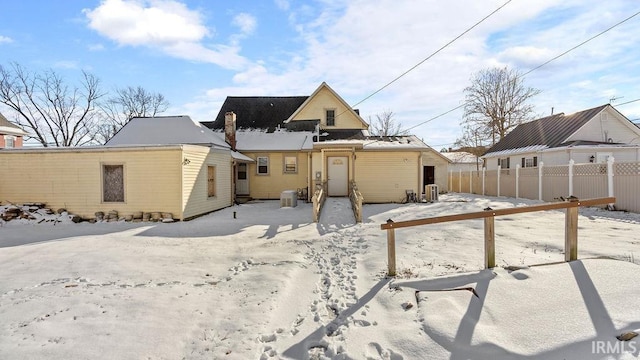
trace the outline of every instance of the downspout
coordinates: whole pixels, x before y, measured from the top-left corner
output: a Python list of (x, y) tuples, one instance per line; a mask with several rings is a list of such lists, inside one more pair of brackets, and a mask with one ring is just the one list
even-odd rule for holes
[[(423, 152), (420, 152), (419, 158), (418, 169), (418, 188), (417, 195), (421, 195), (419, 199), (422, 199), (422, 194), (424, 194), (423, 191), (425, 191), (424, 186), (424, 182), (423, 175), (424, 171), (423, 158)], [(435, 181), (435, 169), (434, 171), (434, 183)]]
[(310, 201), (314, 188), (312, 182), (313, 182), (312, 171), (312, 153), (311, 151), (307, 153), (308, 160), (307, 167), (307, 176), (308, 174), (307, 182), (308, 184), (307, 189), (308, 189), (307, 193), (307, 197), (306, 201)]
[(355, 147), (352, 147), (351, 164), (352, 172), (350, 181), (348, 183), (348, 189), (350, 189), (349, 186), (350, 183), (351, 185), (351, 181), (356, 181), (355, 164), (356, 156), (355, 151)]

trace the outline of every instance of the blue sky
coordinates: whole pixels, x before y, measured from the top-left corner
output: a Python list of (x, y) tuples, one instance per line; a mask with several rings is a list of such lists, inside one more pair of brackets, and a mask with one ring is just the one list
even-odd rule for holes
[[(507, 1), (443, 0), (331, 0), (309, 1), (279, 0), (247, 1), (164, 0), (26, 1), (3, 1), (0, 17), (0, 65), (17, 62), (31, 71), (55, 70), (72, 84), (84, 69), (100, 78), (104, 91), (126, 86), (139, 86), (164, 94), (172, 106), (164, 115), (186, 114), (199, 121), (208, 121), (214, 118), (226, 96), (262, 95), (267, 96), (310, 95), (324, 80), (351, 105), (356, 104), (428, 56)], [(428, 122), (420, 124), (461, 104), (471, 76), (481, 69), (504, 65), (526, 72), (640, 11), (640, 3), (632, 0), (541, 0), (537, 1), (513, 0), (498, 12), (458, 40), (376, 95), (357, 105), (364, 119), (387, 110), (393, 111), (397, 121), (437, 149), (451, 145), (460, 134), (461, 111), (456, 111)], [(569, 113), (601, 105), (616, 97), (612, 104), (629, 119), (640, 119), (640, 101), (623, 104), (640, 98), (640, 15), (526, 76), (525, 84), (543, 91), (532, 100), (540, 117), (552, 111)], [(9, 117), (8, 110), (0, 106), (0, 111)]]

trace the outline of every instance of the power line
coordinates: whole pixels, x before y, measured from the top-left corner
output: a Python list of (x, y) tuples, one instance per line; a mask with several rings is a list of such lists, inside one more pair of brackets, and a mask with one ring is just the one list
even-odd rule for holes
[(401, 74), (392, 80), (387, 83), (383, 86), (355, 104), (351, 106), (353, 108), (358, 105), (362, 103), (375, 95), (401, 78), (406, 75), (450, 45), (483, 22), (490, 17), (500, 10), (505, 6), (513, 0), (509, 0), (469, 28), (441, 47), (437, 50)]
[[(623, 20), (610, 27), (575, 46), (557, 56), (556, 56), (540, 65), (537, 66), (521, 75), (524, 76), (552, 62), (583, 45), (616, 27), (622, 24), (636, 16), (640, 14), (640, 11), (639, 11)], [(463, 104), (456, 107), (441, 114), (426, 120), (409, 128), (405, 129), (405, 132), (415, 128), (425, 124), (445, 115), (450, 113), (464, 106)], [(617, 106), (625, 105), (626, 104), (637, 101), (640, 101), (639, 99), (634, 100), (619, 104)]]
[(603, 31), (597, 34), (564, 52), (551, 59), (540, 65), (528, 71), (520, 76), (525, 76), (530, 73), (538, 69), (559, 58), (574, 50), (592, 40), (600, 36), (614, 28), (622, 24), (636, 16), (640, 14), (640, 11), (617, 23)]
[(620, 106), (635, 102), (640, 101), (640, 98), (633, 100), (618, 104), (616, 104), (616, 106)]

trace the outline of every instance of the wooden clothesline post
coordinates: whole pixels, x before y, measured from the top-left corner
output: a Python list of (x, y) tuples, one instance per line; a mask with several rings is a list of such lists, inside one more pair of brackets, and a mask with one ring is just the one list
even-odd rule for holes
[(472, 219), (484, 218), (484, 234), (485, 268), (495, 268), (495, 217), (520, 213), (565, 209), (565, 261), (577, 260), (578, 228), (578, 207), (585, 206), (605, 205), (615, 202), (615, 197), (608, 197), (584, 200), (572, 199), (566, 201), (495, 210), (488, 208), (481, 212), (451, 215), (396, 222), (390, 219), (386, 223), (381, 225), (381, 230), (387, 230), (388, 266), (388, 276), (396, 276), (395, 229), (399, 228)]

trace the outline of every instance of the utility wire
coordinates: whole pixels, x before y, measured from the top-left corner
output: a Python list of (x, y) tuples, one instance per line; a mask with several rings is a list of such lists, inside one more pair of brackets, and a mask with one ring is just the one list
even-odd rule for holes
[(513, 0), (509, 0), (469, 28), (428, 56), (386, 84), (350, 107), (353, 108), (358, 105), (364, 102), (389, 86), (415, 69), (447, 47), (469, 32), (490, 17), (500, 10)]
[(633, 100), (618, 104), (616, 104), (616, 106), (620, 106), (635, 102), (640, 101), (640, 98)]
[[(639, 11), (599, 33), (586, 40), (555, 57), (537, 66), (521, 75), (524, 76), (552, 62), (592, 40), (620, 25), (640, 14), (640, 11)], [(432, 121), (436, 119), (460, 108), (464, 106), (463, 104), (456, 107), (441, 114), (426, 120), (418, 124), (408, 128), (404, 131), (408, 131)], [(624, 105), (636, 101), (640, 101), (640, 99), (634, 100), (619, 104), (616, 106)]]

